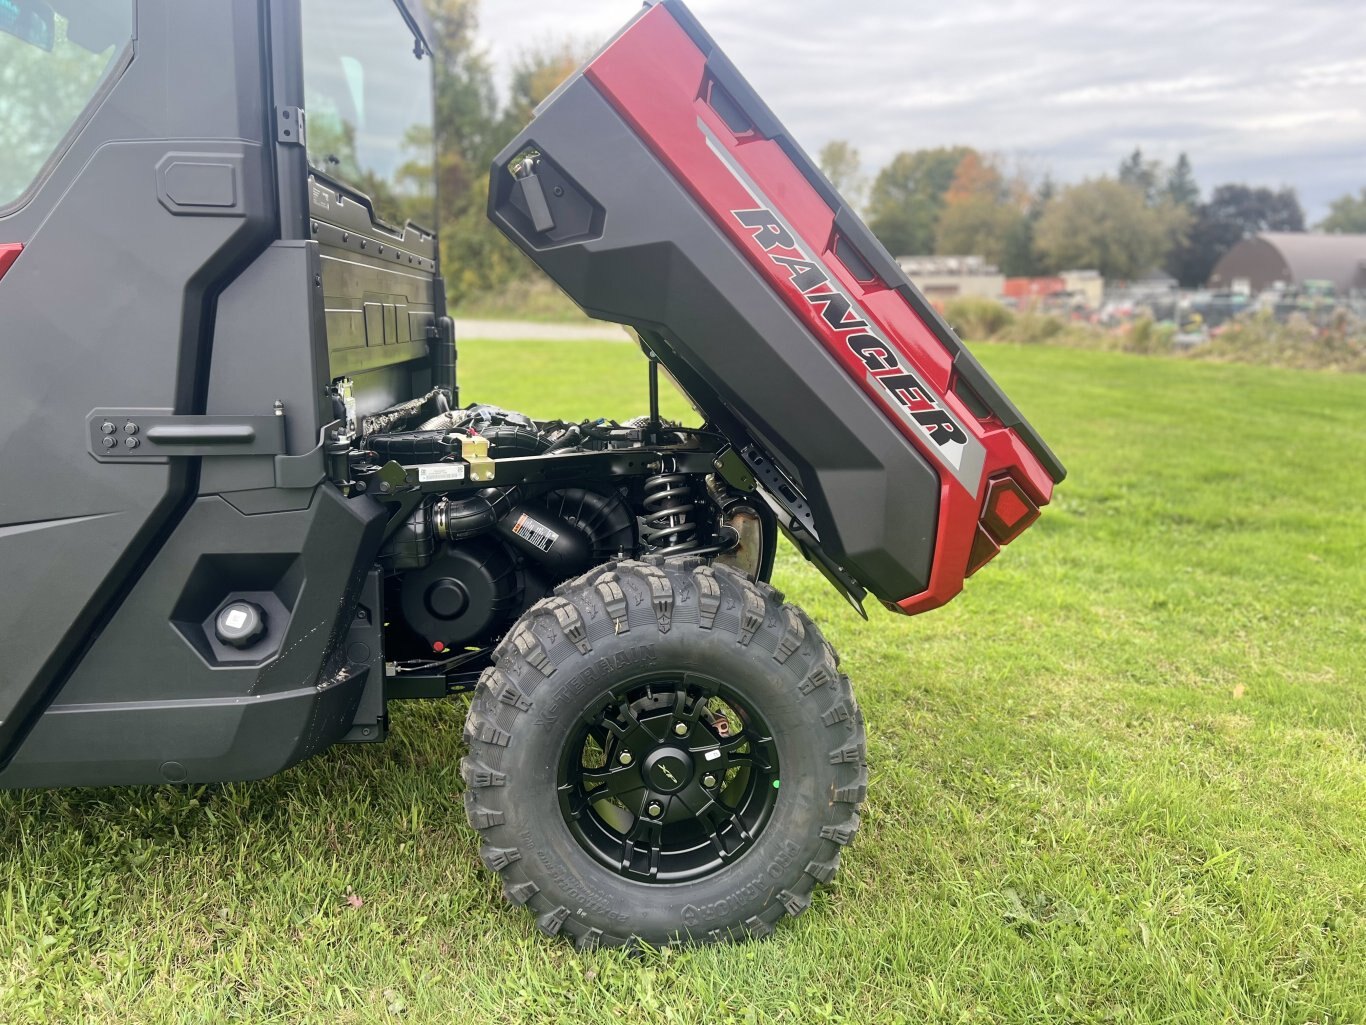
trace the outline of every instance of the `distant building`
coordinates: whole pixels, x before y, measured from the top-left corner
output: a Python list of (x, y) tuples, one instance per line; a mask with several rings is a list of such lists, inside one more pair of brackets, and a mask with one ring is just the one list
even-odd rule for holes
[(1105, 280), (1097, 270), (1064, 270), (1060, 275), (1068, 292), (1082, 299), (1088, 308), (1095, 309), (1102, 305), (1105, 287)]
[(1366, 234), (1272, 233), (1268, 232), (1249, 237), (1237, 243), (1215, 265), (1208, 282), (1212, 288), (1259, 293), (1277, 284), (1302, 287), (1309, 281), (1327, 281), (1332, 283), (1339, 294), (1346, 294), (1355, 289), (1366, 290)]
[(1006, 279), (1004, 285), (1004, 297), (1015, 300), (1021, 307), (1037, 303), (1059, 296), (1067, 296), (1089, 309), (1098, 308), (1102, 303), (1104, 292), (1104, 280), (1096, 270), (1070, 270), (1051, 277), (1014, 277)]
[(1043, 299), (1067, 291), (1066, 284), (1060, 275), (1050, 277), (1011, 277), (1006, 279), (1004, 293), (1005, 297), (1023, 302)]
[(1004, 296), (1005, 276), (981, 256), (903, 256), (897, 258), (900, 265), (914, 283), (933, 304), (942, 305), (946, 300), (959, 296), (975, 296), (1000, 300)]

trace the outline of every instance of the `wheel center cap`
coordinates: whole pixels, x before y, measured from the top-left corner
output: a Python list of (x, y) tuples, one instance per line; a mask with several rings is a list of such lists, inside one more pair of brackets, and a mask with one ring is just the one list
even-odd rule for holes
[(646, 760), (644, 767), (646, 776), (652, 789), (666, 793), (673, 793), (683, 788), (691, 779), (693, 768), (691, 756), (684, 750), (672, 747), (665, 747), (651, 754)]

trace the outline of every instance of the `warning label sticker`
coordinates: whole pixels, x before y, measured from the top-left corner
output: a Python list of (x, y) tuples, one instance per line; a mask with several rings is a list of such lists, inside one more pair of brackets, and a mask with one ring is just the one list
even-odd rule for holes
[(534, 519), (528, 514), (522, 513), (512, 527), (513, 532), (526, 541), (543, 551), (549, 551), (561, 535)]

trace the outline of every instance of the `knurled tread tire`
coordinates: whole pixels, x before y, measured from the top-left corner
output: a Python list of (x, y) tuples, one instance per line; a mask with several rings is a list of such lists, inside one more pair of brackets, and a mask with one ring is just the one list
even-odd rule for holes
[[(769, 935), (780, 918), (805, 911), (815, 885), (829, 883), (859, 824), (858, 809), (867, 792), (864, 720), (833, 650), (810, 619), (772, 587), (694, 558), (608, 564), (565, 584), (527, 611), (500, 644), (472, 697), (464, 734), (470, 750), (461, 765), (468, 822), (481, 833), (480, 859), (501, 877), (506, 898), (530, 911), (543, 933), (569, 938), (579, 947), (718, 942)], [(556, 783), (562, 750), (583, 709), (605, 696), (614, 681), (651, 670), (701, 670), (728, 681), (767, 721), (777, 742), (782, 781), (770, 820), (751, 849), (711, 875), (687, 882), (655, 884), (626, 879), (597, 863), (573, 838), (559, 810)]]

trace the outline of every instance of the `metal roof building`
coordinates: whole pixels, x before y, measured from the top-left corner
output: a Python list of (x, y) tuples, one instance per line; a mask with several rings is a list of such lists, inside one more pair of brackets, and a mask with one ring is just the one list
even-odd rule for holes
[(1278, 282), (1290, 285), (1302, 285), (1308, 280), (1330, 280), (1341, 295), (1355, 289), (1366, 290), (1366, 234), (1281, 233), (1268, 232), (1249, 237), (1237, 243), (1215, 265), (1209, 282), (1212, 287), (1229, 288), (1237, 282), (1247, 281), (1255, 294)]

